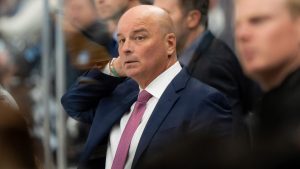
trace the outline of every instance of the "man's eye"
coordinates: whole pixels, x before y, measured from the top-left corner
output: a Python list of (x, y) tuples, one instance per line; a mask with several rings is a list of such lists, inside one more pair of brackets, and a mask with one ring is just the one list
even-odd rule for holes
[(125, 41), (125, 39), (119, 39), (118, 42), (120, 44), (124, 43)]
[(137, 36), (136, 35), (135, 40), (140, 41), (144, 40), (146, 38), (143, 36)]
[(255, 25), (263, 24), (264, 23), (271, 18), (267, 16), (263, 16), (265, 17), (255, 17), (250, 20), (251, 23)]

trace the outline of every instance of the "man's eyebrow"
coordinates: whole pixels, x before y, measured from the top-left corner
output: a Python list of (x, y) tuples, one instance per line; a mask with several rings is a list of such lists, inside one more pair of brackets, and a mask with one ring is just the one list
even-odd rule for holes
[(117, 37), (119, 37), (123, 35), (119, 33), (118, 34), (117, 32)]
[[(148, 32), (148, 30), (144, 28), (142, 28), (132, 31), (131, 35), (132, 34), (134, 34), (142, 32)], [(123, 35), (121, 33), (117, 33), (117, 37), (119, 37)]]
[(144, 32), (148, 32), (148, 30), (144, 28), (141, 28), (133, 31), (134, 35), (136, 33)]

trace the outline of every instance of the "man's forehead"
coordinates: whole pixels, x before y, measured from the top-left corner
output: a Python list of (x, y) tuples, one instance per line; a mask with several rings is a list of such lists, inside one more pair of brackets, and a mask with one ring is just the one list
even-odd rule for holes
[(284, 6), (284, 1), (280, 0), (236, 0), (235, 9), (235, 15), (238, 19), (240, 16), (244, 17), (250, 17), (264, 15), (269, 14), (282, 12), (283, 8), (284, 10), (286, 6)]
[(137, 19), (127, 22), (126, 23), (126, 19), (124, 22), (120, 22), (118, 26), (118, 34), (128, 33), (145, 32), (149, 32), (154, 28), (156, 24), (148, 19), (144, 18), (139, 18), (141, 19)]

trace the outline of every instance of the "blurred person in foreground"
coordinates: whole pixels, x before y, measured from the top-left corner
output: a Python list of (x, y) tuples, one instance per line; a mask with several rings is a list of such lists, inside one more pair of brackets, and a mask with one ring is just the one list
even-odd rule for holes
[(235, 0), (235, 32), (236, 46), (239, 54), (239, 58), (245, 73), (260, 84), (265, 93), (258, 105), (255, 114), (257, 117), (257, 130), (255, 142), (255, 157), (260, 168), (300, 168), (300, 83), (300, 0)]
[(232, 135), (232, 127), (231, 110), (225, 96), (213, 88), (191, 77), (186, 69), (182, 68), (177, 60), (176, 49), (176, 39), (172, 22), (168, 14), (160, 8), (149, 5), (141, 5), (129, 9), (121, 18), (118, 25), (117, 33), (120, 56), (112, 61), (102, 70), (95, 68), (83, 75), (79, 80), (62, 98), (62, 104), (69, 115), (78, 120), (91, 124), (90, 133), (81, 157), (79, 168), (111, 168), (116, 169), (141, 168), (144, 161), (163, 150), (165, 146), (175, 141), (182, 135), (208, 133), (220, 138)]
[(170, 14), (175, 26), (175, 31), (177, 38), (177, 47), (179, 60), (182, 65), (186, 66), (191, 73), (192, 76), (210, 85), (224, 93), (228, 97), (232, 107), (234, 127), (234, 131), (236, 138), (246, 142), (250, 146), (250, 130), (247, 124), (247, 119), (255, 101), (257, 100), (260, 93), (259, 87), (244, 75), (237, 59), (235, 55), (225, 43), (214, 36), (208, 28), (208, 16), (209, 0), (154, 0), (154, 5), (158, 6), (166, 10)]
[(0, 101), (0, 147), (1, 151), (0, 156), (0, 169), (38, 169), (40, 164), (41, 159), (38, 159), (34, 151), (34, 141), (30, 134), (26, 121), (22, 115), (22, 113), (14, 109), (8, 105)]

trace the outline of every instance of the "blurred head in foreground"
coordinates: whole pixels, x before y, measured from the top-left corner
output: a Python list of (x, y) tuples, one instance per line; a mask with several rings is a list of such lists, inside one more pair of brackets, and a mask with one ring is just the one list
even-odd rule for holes
[(259, 82), (263, 89), (267, 91), (281, 84), (282, 81), (292, 72), (300, 67), (300, 0), (235, 0), (235, 36), (237, 49), (239, 54), (239, 58), (245, 73), (250, 77)]
[(1, 151), (0, 158), (0, 168), (15, 169), (36, 169), (37, 167), (34, 154), (33, 145), (33, 141), (31, 137), (25, 120), (22, 116), (21, 113), (12, 108), (8, 105), (6, 103), (0, 102), (0, 147)]

